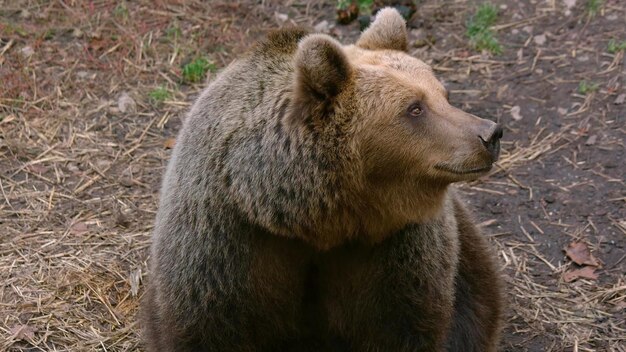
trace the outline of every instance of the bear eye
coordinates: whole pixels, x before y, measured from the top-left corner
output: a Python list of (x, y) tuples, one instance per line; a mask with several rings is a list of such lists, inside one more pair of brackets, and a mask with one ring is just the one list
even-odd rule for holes
[(409, 107), (408, 112), (409, 116), (413, 117), (417, 117), (421, 115), (423, 111), (419, 103), (414, 103)]

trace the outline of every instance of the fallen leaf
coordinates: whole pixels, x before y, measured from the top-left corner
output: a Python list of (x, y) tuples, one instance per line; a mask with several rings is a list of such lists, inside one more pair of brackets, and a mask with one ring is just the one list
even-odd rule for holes
[(10, 332), (14, 340), (30, 340), (34, 339), (34, 335), (37, 330), (37, 329), (27, 325), (23, 324), (21, 325), (17, 325), (10, 329)]
[(563, 0), (563, 1), (565, 5), (565, 15), (568, 16), (572, 14), (571, 10), (576, 4), (576, 0)]
[(521, 110), (521, 107), (519, 106), (513, 106), (510, 111), (512, 117), (515, 121), (519, 121), (524, 117), (520, 114)]
[(167, 149), (172, 149), (175, 145), (175, 139), (173, 138), (167, 138), (164, 143), (164, 147)]
[(546, 35), (544, 34), (540, 34), (542, 35), (538, 35), (534, 36), (533, 41), (534, 39), (535, 44), (540, 45), (540, 46), (546, 43)]
[(48, 170), (48, 168), (44, 166), (38, 164), (28, 165), (27, 168), (28, 170), (34, 173), (41, 174), (43, 174), (47, 172)]
[(569, 9), (573, 8), (576, 4), (576, 0), (563, 0), (564, 3), (567, 9)]
[(140, 267), (135, 270), (131, 271), (129, 278), (131, 295), (134, 297), (137, 296), (139, 290), (139, 286), (141, 281), (141, 276), (142, 272)]
[(492, 219), (488, 220), (478, 224), (477, 227), (487, 227), (497, 223), (497, 220), (495, 219)]
[(586, 243), (582, 242), (571, 242), (565, 250), (567, 256), (574, 262), (579, 265), (584, 265), (599, 266), (600, 264), (596, 258), (592, 255)]
[(82, 222), (76, 222), (70, 229), (70, 233), (74, 235), (79, 235), (84, 233), (88, 231), (88, 227), (86, 223)]
[(587, 140), (584, 145), (591, 146), (595, 144), (597, 139), (597, 135), (591, 135)]
[(588, 266), (582, 268), (570, 270), (563, 274), (563, 280), (566, 282), (571, 282), (577, 279), (581, 278), (593, 280), (597, 280), (598, 276), (595, 272), (595, 268)]

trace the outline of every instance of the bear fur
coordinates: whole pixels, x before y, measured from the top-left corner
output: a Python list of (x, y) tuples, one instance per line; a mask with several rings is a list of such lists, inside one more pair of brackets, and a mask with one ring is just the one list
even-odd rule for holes
[(408, 55), (405, 22), (395, 10), (383, 9), (355, 45), (343, 46), (329, 36), (293, 29), (274, 32), (245, 57), (227, 67), (203, 92), (191, 109), (180, 132), (164, 178), (152, 242), (148, 288), (143, 299), (141, 322), (148, 351), (495, 351), (501, 327), (502, 301), (501, 283), (493, 253), (450, 184), (476, 178), (488, 171), (497, 156), (501, 131), (497, 125), (454, 108), (447, 103), (447, 93), (426, 64)]

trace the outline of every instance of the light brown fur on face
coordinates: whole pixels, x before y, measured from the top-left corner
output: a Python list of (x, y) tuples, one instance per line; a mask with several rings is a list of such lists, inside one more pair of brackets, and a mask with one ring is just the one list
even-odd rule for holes
[(243, 58), (227, 67), (200, 95), (185, 120), (165, 174), (151, 248), (150, 281), (141, 312), (148, 351), (496, 351), (502, 310), (501, 285), (490, 249), (450, 184), (458, 181), (475, 179), (487, 171), (497, 156), (501, 131), (494, 123), (460, 111), (448, 103), (445, 90), (426, 64), (406, 54), (406, 27), (397, 11), (385, 8), (354, 45), (343, 46), (330, 36), (297, 30), (285, 30), (272, 33)]

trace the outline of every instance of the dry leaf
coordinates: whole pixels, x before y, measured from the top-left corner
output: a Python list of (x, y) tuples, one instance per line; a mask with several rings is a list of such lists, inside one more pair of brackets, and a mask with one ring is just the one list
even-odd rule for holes
[(37, 332), (37, 329), (27, 325), (22, 324), (24, 325), (17, 325), (10, 329), (10, 332), (14, 340), (32, 340), (34, 337), (35, 332)]
[(515, 121), (519, 121), (523, 118), (521, 114), (521, 107), (519, 106), (513, 106), (510, 111), (512, 117)]
[(141, 277), (142, 271), (141, 273), (141, 268), (137, 268), (136, 270), (131, 271), (129, 278), (131, 295), (134, 297), (137, 296), (139, 290), (139, 286), (141, 281)]
[(573, 8), (576, 4), (576, 0), (563, 0), (564, 3), (567, 9), (569, 9)]
[(79, 235), (84, 233), (88, 231), (88, 227), (86, 223), (82, 222), (76, 222), (70, 229), (70, 233), (74, 235)]
[(577, 279), (582, 278), (586, 279), (595, 280), (598, 278), (598, 274), (594, 272), (595, 268), (588, 266), (582, 268), (570, 270), (563, 274), (563, 278), (565, 282), (571, 282)]
[(591, 146), (595, 144), (597, 139), (597, 135), (591, 135), (587, 140), (584, 145)]
[(167, 149), (172, 149), (175, 145), (175, 139), (173, 138), (167, 138), (164, 143), (164, 147)]
[(536, 44), (540, 46), (546, 43), (546, 35), (544, 34), (540, 34), (542, 35), (536, 35), (533, 39), (535, 43)]
[(32, 165), (28, 165), (27, 168), (30, 171), (34, 173), (41, 174), (43, 174), (47, 172), (48, 170), (48, 168), (42, 165), (38, 164), (34, 164)]
[(596, 258), (592, 255), (586, 243), (582, 242), (571, 242), (565, 250), (567, 256), (574, 262), (579, 265), (584, 265), (599, 266), (600, 264)]
[(478, 224), (477, 227), (483, 228), (481, 227), (487, 227), (497, 223), (497, 220), (495, 219), (491, 219), (489, 220), (488, 220)]

